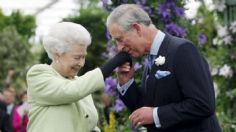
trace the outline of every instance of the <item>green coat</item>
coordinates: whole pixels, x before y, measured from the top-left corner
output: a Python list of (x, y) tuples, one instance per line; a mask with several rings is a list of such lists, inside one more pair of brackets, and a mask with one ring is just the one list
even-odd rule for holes
[(91, 93), (104, 87), (104, 81), (103, 76), (99, 68), (91, 71), (80, 77), (76, 76), (75, 79), (71, 80), (65, 78), (58, 73), (50, 66), (46, 64), (37, 64), (30, 69), (27, 74), (28, 93), (29, 113), (29, 117), (28, 132), (88, 132), (92, 130), (96, 127), (98, 120), (98, 115), (92, 98)]

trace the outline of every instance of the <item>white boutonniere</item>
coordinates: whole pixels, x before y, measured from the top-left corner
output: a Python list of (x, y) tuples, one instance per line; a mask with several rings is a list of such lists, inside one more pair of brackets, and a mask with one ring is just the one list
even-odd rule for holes
[(160, 66), (164, 64), (165, 62), (165, 57), (163, 56), (159, 56), (159, 57), (155, 59), (155, 64), (158, 66)]

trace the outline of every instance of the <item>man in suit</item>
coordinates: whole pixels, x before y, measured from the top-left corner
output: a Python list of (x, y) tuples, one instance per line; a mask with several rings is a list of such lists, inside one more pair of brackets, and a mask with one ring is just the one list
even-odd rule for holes
[[(6, 105), (5, 102), (3, 102), (3, 100), (0, 99), (0, 108), (1, 110), (6, 112)], [(1, 94), (1, 93), (0, 93)], [(1, 96), (1, 95), (0, 96)]]
[(12, 128), (13, 130), (13, 114), (15, 110), (16, 106), (15, 103), (16, 93), (15, 88), (14, 88), (10, 86), (6, 88), (4, 88), (3, 92), (4, 100), (7, 106), (6, 108), (6, 112), (9, 116), (9, 119), (10, 125)]
[(7, 109), (6, 105), (4, 101), (3, 95), (0, 93), (0, 132), (12, 132), (12, 129), (11, 124), (9, 119), (9, 115), (6, 113)]
[(132, 113), (129, 117), (133, 125), (137, 127), (142, 126), (147, 126), (148, 131), (155, 132), (221, 132), (215, 113), (215, 102), (214, 89), (207, 62), (192, 43), (185, 39), (175, 37), (163, 32), (155, 27), (147, 13), (136, 5), (130, 4), (124, 4), (114, 9), (108, 17), (106, 25), (113, 39), (116, 41), (118, 50), (127, 52), (135, 58), (143, 56), (147, 54), (150, 61), (144, 71), (141, 88), (137, 86), (133, 78), (134, 74), (133, 68), (127, 63), (119, 67), (118, 72), (118, 90), (120, 93), (120, 97)]
[(12, 127), (11, 129), (10, 123), (9, 116), (4, 110), (0, 109), (0, 132), (12, 132)]

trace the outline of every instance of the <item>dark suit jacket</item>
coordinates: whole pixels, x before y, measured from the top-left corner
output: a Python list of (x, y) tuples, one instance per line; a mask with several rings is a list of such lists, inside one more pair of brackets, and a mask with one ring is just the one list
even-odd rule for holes
[[(208, 65), (206, 61), (196, 48), (190, 41), (180, 38), (179, 38), (166, 34), (158, 52), (157, 57), (160, 55), (165, 57), (165, 63), (160, 66), (152, 65), (151, 71), (147, 80), (143, 79), (142, 83), (144, 83), (147, 85), (141, 85), (144, 87), (138, 88), (135, 83), (135, 82), (131, 85), (124, 96), (121, 96), (121, 98), (129, 109), (133, 111), (143, 106), (158, 107), (158, 111), (157, 113), (160, 120), (161, 128), (156, 128), (155, 124), (147, 125), (148, 131), (155, 132), (221, 132), (215, 113), (215, 100), (213, 84), (210, 74)], [(172, 73), (164, 78), (158, 79), (154, 76), (157, 70), (168, 71)]]
[(4, 102), (0, 101), (0, 109), (6, 112), (7, 110), (6, 111), (7, 107), (7, 106)]
[(0, 128), (1, 132), (13, 132), (13, 130), (12, 130), (9, 118), (9, 115), (4, 111), (0, 109)]

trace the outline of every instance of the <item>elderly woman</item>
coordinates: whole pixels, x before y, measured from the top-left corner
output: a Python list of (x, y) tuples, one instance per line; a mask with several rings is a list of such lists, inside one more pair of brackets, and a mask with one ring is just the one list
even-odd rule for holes
[(77, 76), (80, 69), (84, 66), (87, 48), (90, 44), (91, 40), (89, 32), (81, 25), (69, 22), (63, 22), (55, 25), (51, 28), (48, 35), (43, 40), (43, 45), (49, 57), (52, 61), (51, 65), (41, 64), (34, 65), (27, 73), (28, 94), (29, 112), (29, 117), (28, 132), (86, 132), (100, 130), (96, 127), (98, 120), (98, 115), (92, 98), (91, 93), (104, 87), (104, 79), (118, 66), (130, 60), (130, 58), (127, 53), (120, 53), (106, 63), (102, 66), (86, 73), (82, 76)]

